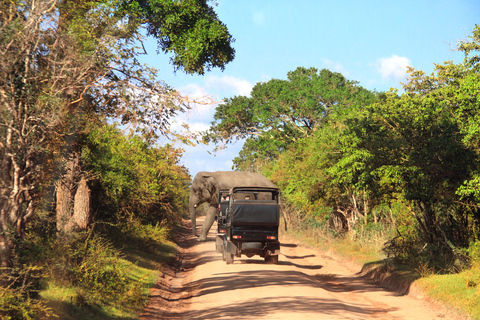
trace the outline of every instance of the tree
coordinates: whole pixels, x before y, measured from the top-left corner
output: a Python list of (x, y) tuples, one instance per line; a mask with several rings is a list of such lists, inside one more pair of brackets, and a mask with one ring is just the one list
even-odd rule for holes
[[(369, 191), (372, 198), (390, 197), (405, 201), (418, 222), (419, 234), (428, 247), (427, 251), (433, 259), (444, 257), (446, 261), (436, 261), (447, 264), (454, 260), (456, 247), (468, 247), (470, 241), (478, 236), (475, 225), (479, 224), (478, 208), (475, 204), (475, 193), (478, 188), (478, 112), (478, 57), (468, 55), (478, 46), (462, 43), (458, 48), (466, 53), (464, 63), (458, 65), (448, 62), (436, 66), (435, 72), (428, 76), (410, 67), (410, 77), (404, 85), (405, 93), (400, 95), (395, 91), (389, 92), (382, 101), (367, 106), (363, 115), (350, 122), (344, 133), (344, 146), (341, 158), (329, 171), (337, 179), (344, 179), (352, 185)], [(479, 30), (477, 26), (472, 37), (473, 42), (478, 41)]]
[(349, 108), (338, 106), (331, 109), (328, 119), (324, 120), (322, 127), (317, 130), (310, 136), (302, 139), (289, 146), (286, 151), (280, 154), (278, 160), (270, 166), (269, 175), (274, 182), (281, 188), (284, 195), (291, 203), (303, 213), (303, 218), (315, 217), (321, 220), (329, 220), (333, 228), (340, 232), (350, 230), (363, 214), (366, 222), (367, 214), (366, 209), (374, 206), (370, 202), (372, 198), (366, 194), (366, 185), (359, 176), (365, 172), (365, 166), (360, 163), (369, 156), (362, 150), (358, 148), (359, 139), (353, 135), (347, 133), (351, 123), (362, 117), (364, 106), (353, 106)]
[(171, 116), (189, 107), (189, 101), (167, 85), (156, 80), (158, 70), (140, 65), (137, 56), (142, 53), (142, 29), (147, 28), (147, 34), (157, 38), (162, 51), (173, 54), (172, 60), (177, 69), (181, 68), (188, 73), (201, 73), (213, 67), (222, 67), (234, 58), (233, 40), (225, 27), (218, 19), (213, 9), (204, 1), (105, 1), (10, 1), (0, 3), (0, 86), (1, 124), (0, 158), (2, 169), (0, 179), (0, 257), (2, 266), (10, 266), (14, 239), (22, 234), (48, 181), (54, 173), (64, 174), (55, 170), (57, 161), (64, 157), (65, 167), (69, 167), (68, 161), (79, 157), (74, 153), (81, 148), (74, 142), (80, 139), (84, 122), (102, 120), (106, 117), (119, 119), (122, 124), (130, 124), (153, 137), (159, 132), (167, 134)]
[[(443, 98), (437, 91), (425, 95), (411, 96), (405, 94), (400, 97), (389, 95), (385, 103), (373, 105), (368, 110), (367, 121), (371, 121), (370, 132), (362, 137), (361, 148), (372, 155), (366, 165), (368, 174), (402, 190), (405, 198), (410, 204), (425, 237), (426, 242), (439, 249), (444, 248), (448, 253), (450, 239), (445, 235), (444, 222), (449, 208), (453, 209), (452, 205), (455, 198), (455, 192), (461, 184), (469, 177), (469, 173), (477, 161), (474, 153), (463, 145), (457, 124), (447, 108), (442, 107)], [(457, 239), (457, 245), (465, 245), (465, 239)], [(372, 141), (373, 136), (380, 137)]]
[(312, 134), (289, 145), (268, 168), (268, 175), (282, 190), (284, 196), (308, 217), (320, 218), (339, 217), (341, 228), (349, 228), (349, 222), (360, 216), (367, 222), (376, 206), (385, 203), (401, 202), (415, 222), (414, 235), (398, 233), (409, 238), (409, 249), (399, 248), (403, 252), (413, 253), (412, 247), (416, 245), (415, 262), (420, 254), (436, 266), (449, 267), (451, 262), (474, 241), (478, 241), (480, 220), (480, 152), (479, 100), (480, 94), (480, 77), (479, 73), (480, 27), (476, 26), (470, 39), (461, 42), (458, 49), (466, 54), (463, 63), (455, 64), (451, 61), (443, 64), (436, 64), (434, 72), (428, 76), (422, 71), (409, 68), (409, 77), (403, 86), (404, 94), (394, 90), (377, 96), (377, 100), (363, 106), (344, 108), (339, 105), (331, 110)]
[(95, 177), (92, 182), (92, 187), (95, 194), (93, 210), (102, 213), (102, 220), (121, 221), (126, 218), (135, 218), (148, 223), (159, 223), (170, 226), (179, 221), (182, 210), (186, 205), (189, 193), (186, 185), (188, 180), (188, 170), (179, 164), (182, 153), (182, 149), (175, 149), (171, 145), (157, 146), (154, 142), (132, 132), (126, 135), (115, 125), (101, 124), (92, 128), (83, 146), (82, 155), (86, 171)]
[(0, 153), (2, 170), (0, 180), (0, 213), (1, 217), (0, 230), (0, 258), (3, 268), (11, 265), (11, 252), (15, 237), (22, 236), (26, 224), (33, 215), (35, 206), (44, 189), (42, 184), (53, 170), (54, 164), (54, 156), (53, 151), (57, 148), (59, 140), (65, 132), (65, 120), (70, 113), (73, 118), (77, 115), (78, 97), (73, 93), (84, 90), (85, 84), (92, 81), (92, 76), (88, 76), (94, 68), (94, 63), (78, 52), (74, 38), (66, 34), (57, 38), (56, 33), (48, 24), (56, 19), (55, 1), (46, 1), (30, 7), (28, 3), (2, 2), (1, 14), (0, 46), (1, 50), (0, 65), (2, 71), (0, 77), (1, 132)]
[(299, 139), (310, 136), (316, 130), (321, 127), (324, 120), (335, 106), (346, 108), (356, 104), (363, 105), (373, 101), (375, 94), (368, 91), (359, 86), (356, 82), (348, 80), (340, 74), (324, 69), (319, 71), (315, 68), (307, 68), (300, 67), (288, 74), (287, 80), (273, 79), (264, 83), (257, 83), (252, 90), (251, 97), (238, 96), (225, 100), (225, 103), (217, 107), (210, 130), (204, 134), (205, 141), (226, 144), (230, 143), (235, 139), (248, 139), (240, 157), (233, 161), (238, 168), (245, 162), (252, 163), (275, 159), (286, 147)]

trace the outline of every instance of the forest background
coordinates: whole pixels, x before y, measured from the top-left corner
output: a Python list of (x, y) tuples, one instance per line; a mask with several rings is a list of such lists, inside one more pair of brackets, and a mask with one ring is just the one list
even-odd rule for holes
[(315, 239), (350, 240), (362, 249), (376, 248), (393, 265), (400, 263), (425, 272), (462, 274), (469, 300), (462, 306), (475, 315), (479, 292), (480, 244), (479, 108), (480, 26), (457, 47), (465, 56), (463, 63), (439, 63), (431, 75), (411, 68), (402, 89), (385, 92), (370, 91), (335, 71), (300, 67), (288, 73), (286, 80), (273, 79), (255, 84), (250, 96), (229, 97), (216, 110), (211, 128), (197, 137), (172, 133), (169, 120), (196, 104), (213, 104), (209, 97), (195, 98), (182, 95), (168, 85), (155, 79), (159, 70), (141, 65), (138, 57), (144, 53), (143, 40), (148, 36), (156, 38), (159, 52), (171, 53), (173, 66), (181, 72), (203, 74), (213, 68), (222, 68), (234, 58), (233, 39), (210, 5), (195, 1), (11, 1), (0, 4), (0, 67), (1, 139), (0, 258), (2, 265), (0, 315), (12, 319), (32, 319), (59, 314), (70, 317), (135, 317), (146, 301), (146, 288), (152, 285), (162, 263), (175, 253), (168, 241), (186, 212), (190, 173), (181, 163), (182, 151), (169, 144), (158, 145), (159, 138), (209, 142), (224, 146), (238, 138), (246, 141), (234, 163), (236, 170), (262, 172), (280, 187), (285, 201), (283, 212), (290, 226)]

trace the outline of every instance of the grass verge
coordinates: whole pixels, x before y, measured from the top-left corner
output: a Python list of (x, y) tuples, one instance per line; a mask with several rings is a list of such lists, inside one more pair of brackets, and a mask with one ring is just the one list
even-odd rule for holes
[(472, 319), (480, 319), (480, 307), (479, 303), (480, 299), (480, 266), (475, 266), (470, 269), (454, 274), (447, 274), (443, 275), (437, 274), (433, 274), (421, 278), (416, 281), (416, 285), (421, 288), (426, 295), (451, 307), (464, 312), (469, 315)]
[[(91, 319), (95, 320), (122, 319), (138, 319), (148, 300), (150, 291), (159, 275), (163, 265), (173, 258), (177, 251), (176, 245), (168, 239), (172, 231), (160, 226), (131, 224), (126, 227), (110, 227), (102, 233), (102, 243), (109, 243), (100, 248), (91, 250), (93, 254), (88, 264), (93, 267), (99, 260), (106, 259), (105, 265), (101, 267), (79, 268), (77, 271), (82, 273), (83, 277), (73, 283), (54, 279), (54, 273), (47, 279), (45, 289), (40, 291), (40, 295), (55, 316), (44, 317), (41, 319), (63, 319), (70, 320)], [(82, 282), (85, 278), (89, 282), (88, 286)], [(107, 250), (112, 252), (105, 258)], [(102, 252), (99, 255), (95, 250)]]

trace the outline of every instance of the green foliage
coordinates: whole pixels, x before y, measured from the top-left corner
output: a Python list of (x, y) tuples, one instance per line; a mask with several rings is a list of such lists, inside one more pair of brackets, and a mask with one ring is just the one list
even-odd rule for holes
[(477, 267), (480, 267), (480, 241), (478, 240), (471, 242), (468, 249), (468, 255), (471, 260), (473, 265)]
[(127, 256), (133, 254), (139, 265), (148, 265), (151, 269), (155, 270), (159, 269), (161, 264), (173, 258), (176, 250), (173, 244), (169, 242), (174, 233), (178, 229), (169, 225), (167, 221), (160, 223), (145, 223), (134, 217), (130, 216), (129, 218), (115, 224), (107, 223), (100, 223), (96, 225), (96, 231), (106, 236), (114, 247), (121, 251)]
[(46, 302), (36, 299), (38, 292), (38, 283), (42, 270), (38, 267), (31, 265), (27, 265), (18, 269), (2, 268), (0, 275), (0, 304), (0, 318), (5, 319), (17, 320), (24, 319), (31, 320), (36, 319), (40, 316), (48, 316), (52, 315), (51, 309), (47, 307)]
[[(43, 268), (43, 274), (48, 276), (41, 282), (53, 287), (72, 287), (71, 302), (80, 309), (86, 306), (139, 309), (145, 301), (145, 291), (146, 281), (143, 277), (133, 278), (131, 274), (132, 266), (126, 262), (123, 254), (115, 246), (123, 249), (127, 238), (129, 251), (134, 244), (145, 252), (145, 256), (163, 257), (164, 261), (171, 255), (172, 249), (162, 244), (172, 228), (179, 220), (183, 211), (185, 211), (188, 194), (185, 182), (189, 180), (187, 170), (177, 164), (182, 152), (169, 146), (157, 147), (138, 136), (125, 137), (115, 126), (106, 126), (93, 127), (85, 145), (83, 161), (90, 170), (90, 183), (96, 187), (92, 195), (98, 211), (94, 234), (79, 235), (68, 239), (55, 239), (56, 235), (54, 222), (46, 216), (37, 217), (29, 228), (26, 241), (19, 239), (15, 250), (16, 265), (26, 265), (32, 263)], [(30, 314), (48, 311), (44, 304), (33, 295), (39, 288), (25, 287), (20, 291), (6, 290), (4, 296), (9, 306), (4, 312), (13, 318), (20, 310), (25, 318)], [(118, 224), (110, 229), (100, 228), (107, 219)], [(154, 264), (152, 270), (157, 270), (160, 264)], [(120, 232), (117, 238), (111, 239), (113, 235)], [(153, 226), (146, 222), (154, 222)]]
[(19, 246), (19, 257), (25, 263), (34, 260), (39, 264), (45, 266), (45, 272), (48, 276), (44, 283), (53, 288), (73, 287), (73, 293), (69, 294), (74, 307), (82, 309), (88, 306), (102, 309), (106, 308), (138, 310), (145, 302), (145, 287), (148, 281), (142, 276), (133, 278), (131, 272), (134, 268), (123, 256), (142, 247), (141, 262), (156, 271), (160, 263), (146, 261), (162, 258), (164, 262), (171, 255), (172, 249), (163, 245), (172, 228), (179, 220), (186, 207), (188, 192), (186, 185), (189, 177), (186, 169), (178, 164), (182, 152), (169, 146), (158, 147), (142, 137), (134, 135), (126, 136), (113, 125), (97, 125), (93, 123), (89, 133), (86, 137), (82, 154), (84, 164), (89, 173), (90, 183), (93, 187), (92, 198), (97, 214), (94, 229), (87, 234), (80, 234), (63, 239), (55, 239), (55, 229), (48, 226), (48, 220), (38, 219), (28, 234), (28, 241)]
[[(370, 187), (380, 195), (393, 192), (402, 193), (406, 200), (412, 204), (412, 211), (415, 215), (423, 234), (423, 240), (430, 244), (433, 252), (438, 250), (445, 255), (452, 255), (451, 249), (444, 236), (445, 231), (459, 221), (464, 221), (462, 208), (454, 205), (456, 200), (455, 192), (463, 182), (468, 179), (477, 162), (475, 153), (464, 147), (456, 121), (452, 118), (448, 109), (439, 107), (444, 99), (436, 90), (423, 95), (411, 95), (405, 94), (399, 97), (390, 93), (384, 102), (367, 107), (367, 114), (363, 123), (355, 124), (354, 131), (361, 140), (359, 147), (370, 154), (370, 158), (363, 161), (364, 167), (359, 178), (365, 175), (370, 183)], [(467, 240), (463, 237), (457, 238), (451, 232), (447, 239), (456, 245), (464, 246)], [(384, 184), (382, 188), (374, 186), (376, 181), (380, 181)]]
[[(430, 267), (437, 267), (445, 270), (461, 268), (465, 249), (471, 241), (479, 238), (480, 213), (478, 205), (480, 199), (479, 168), (479, 103), (480, 81), (478, 65), (479, 58), (472, 54), (480, 48), (480, 27), (476, 26), (470, 41), (462, 42), (458, 49), (466, 53), (465, 63), (456, 65), (450, 62), (435, 66), (435, 72), (430, 75), (409, 68), (410, 77), (404, 85), (404, 93), (399, 94), (397, 90), (378, 95), (376, 100), (364, 105), (360, 103), (343, 107), (340, 102), (332, 107), (312, 132), (279, 150), (278, 159), (264, 167), (266, 173), (281, 189), (286, 200), (301, 212), (295, 216), (301, 219), (330, 219), (334, 226), (349, 229), (361, 222), (367, 226), (381, 219), (388, 219), (397, 228), (397, 235), (389, 241), (385, 251), (401, 260), (418, 261)], [(271, 96), (261, 101), (265, 106), (280, 105), (277, 101), (282, 101), (282, 90), (270, 90)], [(222, 128), (226, 131), (239, 125), (218, 112), (220, 121), (214, 128)], [(240, 159), (250, 164), (249, 157), (259, 155), (253, 144), (248, 144)], [(404, 209), (397, 215), (391, 208), (401, 202)], [(303, 106), (309, 106), (300, 98), (308, 96), (308, 91), (297, 91)], [(253, 98), (247, 100), (252, 111), (255, 103)], [(391, 209), (378, 211), (383, 205)], [(246, 138), (252, 132), (241, 132)], [(335, 223), (339, 218), (343, 223)], [(242, 113), (237, 120), (243, 119)], [(249, 126), (257, 125), (252, 121)]]
[(273, 160), (290, 145), (300, 139), (311, 136), (313, 132), (321, 127), (324, 120), (334, 108), (347, 108), (354, 105), (364, 105), (374, 101), (376, 95), (361, 87), (355, 82), (347, 79), (339, 73), (335, 73), (325, 69), (319, 71), (315, 68), (307, 68), (300, 67), (293, 71), (289, 72), (286, 80), (273, 79), (264, 83), (258, 83), (254, 86), (250, 98), (241, 96), (226, 99), (225, 103), (217, 107), (210, 131), (204, 133), (205, 140), (224, 144), (229, 143), (236, 139), (248, 139), (239, 157), (234, 160), (235, 166), (245, 168), (244, 162), (253, 163)]
[(114, 126), (105, 125), (94, 129), (88, 137), (83, 153), (85, 163), (96, 183), (96, 202), (103, 215), (114, 213), (123, 216), (134, 214), (149, 222), (157, 222), (166, 219), (172, 224), (178, 222), (187, 205), (188, 193), (186, 186), (189, 176), (186, 169), (178, 164), (183, 151), (169, 145), (157, 147), (141, 137), (136, 135), (125, 136)]
[[(82, 149), (83, 163), (88, 171), (96, 217), (114, 223), (139, 220), (141, 224), (162, 221), (167, 230), (179, 220), (187, 200), (186, 181), (190, 180), (186, 169), (178, 164), (182, 152), (169, 145), (158, 147), (152, 142), (160, 134), (171, 135), (169, 119), (190, 106), (188, 100), (166, 84), (157, 80), (158, 70), (139, 64), (138, 55), (146, 53), (142, 43), (146, 34), (159, 40), (159, 50), (172, 55), (173, 66), (188, 73), (204, 74), (205, 70), (217, 67), (222, 68), (234, 58), (233, 39), (206, 1), (144, 0), (42, 1), (13, 1), (0, 2), (0, 70), (0, 119), (0, 158), (1, 165), (0, 182), (1, 242), (5, 244), (0, 253), (1, 265), (12, 264), (19, 275), (31, 265), (44, 267), (45, 272), (62, 285), (75, 286), (78, 291), (75, 301), (89, 304), (113, 302), (102, 300), (112, 296), (119, 303), (138, 295), (138, 284), (129, 278), (123, 257), (112, 247), (105, 234), (75, 239), (56, 239), (55, 224), (48, 218), (36, 219), (34, 210), (49, 201), (47, 211), (54, 212), (51, 199), (54, 180), (64, 173), (61, 163), (68, 153)], [(30, 294), (39, 288), (10, 286), (2, 284), (2, 311), (12, 318), (33, 318), (44, 308)], [(125, 138), (118, 129), (98, 124), (114, 118), (136, 131)], [(35, 228), (26, 228), (27, 222), (35, 223)]]
[[(0, 191), (4, 200), (0, 204), (2, 230), (9, 230), (18, 225), (17, 237), (23, 233), (25, 222), (32, 218), (38, 205), (53, 180), (64, 173), (61, 163), (68, 153), (81, 148), (80, 140), (88, 122), (100, 123), (107, 118), (118, 119), (123, 125), (130, 125), (148, 140), (155, 139), (160, 134), (171, 135), (169, 119), (189, 107), (189, 101), (166, 84), (157, 80), (158, 70), (139, 63), (138, 56), (146, 52), (142, 44), (145, 33), (159, 40), (164, 51), (173, 53), (173, 62), (176, 68), (183, 68), (188, 73), (204, 73), (205, 68), (222, 67), (234, 58), (233, 41), (227, 29), (218, 19), (213, 9), (203, 1), (133, 1), (125, 0), (71, 1), (14, 1), (0, 3), (0, 47), (3, 53), (0, 58), (0, 106), (0, 157), (2, 170), (0, 174)], [(138, 197), (156, 193), (157, 208), (151, 207), (152, 199), (145, 199), (149, 210), (169, 211), (173, 207), (165, 197), (158, 201), (164, 189), (171, 186), (154, 186), (155, 182), (147, 181), (146, 187), (154, 190), (143, 190)], [(0, 253), (2, 265), (9, 264), (11, 247)], [(157, 164), (156, 158), (170, 156), (172, 152), (165, 149), (149, 157)], [(117, 193), (122, 191), (116, 187), (110, 186)]]
[(212, 7), (208, 5), (206, 1), (197, 1), (191, 0), (183, 1), (161, 0), (139, 0), (135, 1), (122, 1), (122, 5), (129, 8), (136, 7), (139, 21), (144, 21), (149, 35), (157, 37), (159, 47), (165, 52), (175, 54), (171, 61), (176, 68), (182, 68), (188, 73), (204, 74), (205, 69), (209, 70), (213, 67), (219, 67), (223, 70), (226, 63), (233, 61), (235, 50), (230, 46), (234, 40), (223, 23), (218, 18)]
[(50, 288), (74, 288), (70, 300), (79, 307), (95, 306), (104, 308), (108, 306), (126, 308), (138, 308), (143, 306), (145, 301), (144, 291), (145, 287), (145, 278), (133, 278), (130, 272), (132, 267), (125, 259), (120, 251), (114, 248), (112, 243), (99, 233), (91, 233), (85, 234), (79, 234), (75, 238), (61, 239), (52, 242), (47, 249), (42, 262), (46, 265), (45, 269), (47, 275), (46, 284), (46, 291)]
[(365, 191), (364, 175), (360, 179), (357, 175), (364, 173), (365, 166), (360, 162), (369, 157), (368, 153), (358, 149), (356, 145), (359, 139), (347, 132), (347, 125), (360, 118), (359, 114), (362, 108), (352, 106), (348, 108), (338, 106), (331, 109), (328, 119), (324, 120), (323, 127), (317, 129), (312, 135), (293, 144), (284, 152), (279, 157), (278, 161), (272, 165), (268, 174), (273, 181), (282, 188), (284, 196), (308, 216), (313, 215), (327, 219), (340, 219), (336, 224), (341, 228), (348, 227), (348, 219), (355, 219), (369, 199)]
[(162, 265), (174, 256), (176, 249), (174, 245), (166, 240), (172, 236), (172, 230), (165, 224), (146, 224), (137, 218), (115, 224), (97, 222), (90, 232), (66, 238), (55, 239), (55, 230), (44, 217), (35, 219), (27, 230), (26, 239), (21, 241), (17, 245), (18, 268), (9, 273), (2, 271), (0, 280), (5, 280), (5, 275), (10, 274), (8, 285), (0, 288), (0, 315), (7, 319), (38, 319), (40, 315), (71, 319), (112, 319), (122, 316), (135, 317), (142, 309), (147, 301), (149, 290), (154, 283)]
[[(88, 242), (88, 247), (75, 248), (73, 252), (73, 258), (81, 263), (74, 265), (71, 271), (75, 284), (93, 294), (92, 302), (106, 296), (112, 296), (117, 299), (123, 299), (128, 289), (129, 282), (127, 278), (125, 269), (122, 269), (118, 255), (104, 240), (94, 238)], [(82, 260), (78, 259), (80, 255), (84, 256)]]
[[(76, 35), (85, 52), (97, 51), (98, 46), (105, 46), (103, 41), (119, 40), (134, 49), (131, 45), (133, 39), (143, 39), (140, 35), (144, 27), (147, 35), (157, 39), (159, 51), (172, 54), (171, 60), (176, 69), (181, 69), (190, 74), (201, 74), (216, 67), (223, 69), (227, 63), (233, 60), (235, 52), (231, 45), (234, 41), (227, 28), (218, 18), (212, 6), (208, 5), (206, 1), (140, 0), (99, 0), (95, 1), (65, 2), (57, 4), (63, 16), (61, 23), (65, 23), (71, 33)], [(127, 50), (122, 49), (116, 53), (131, 55)], [(113, 41), (114, 48), (120, 48)]]

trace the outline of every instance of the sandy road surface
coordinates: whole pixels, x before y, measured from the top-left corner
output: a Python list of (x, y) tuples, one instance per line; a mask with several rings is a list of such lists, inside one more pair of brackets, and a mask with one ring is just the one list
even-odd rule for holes
[(283, 239), (278, 265), (265, 264), (259, 256), (236, 258), (233, 265), (226, 265), (220, 254), (215, 252), (214, 234), (215, 224), (211, 230), (207, 242), (198, 243), (188, 230), (178, 241), (182, 248), (181, 257), (177, 266), (162, 276), (152, 292), (150, 301), (141, 319), (277, 319), (419, 319), (423, 320), (438, 319), (455, 319), (455, 315), (429, 303), (425, 300), (386, 291), (366, 281), (357, 272), (360, 270), (350, 270), (328, 255), (305, 247)]

